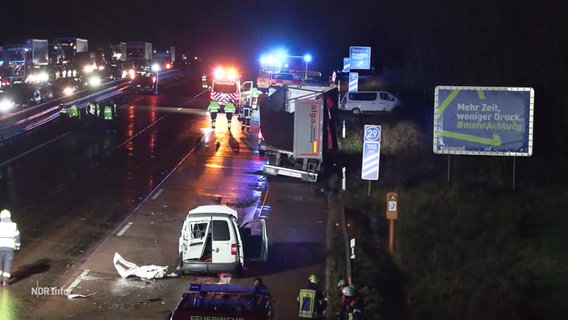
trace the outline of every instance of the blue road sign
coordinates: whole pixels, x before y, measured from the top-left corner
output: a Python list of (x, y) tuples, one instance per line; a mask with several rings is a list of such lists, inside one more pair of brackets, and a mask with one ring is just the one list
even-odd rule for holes
[(350, 61), (351, 69), (360, 69), (369, 70), (371, 65), (371, 47), (351, 46), (350, 49), (350, 57), (349, 55)]
[(350, 70), (350, 61), (348, 57), (344, 57), (343, 60), (343, 70), (341, 71), (345, 72), (349, 72)]
[(349, 75), (349, 86), (348, 91), (350, 92), (354, 92), (358, 91), (358, 73), (354, 72), (350, 72)]
[(379, 174), (380, 150), (380, 142), (374, 142), (366, 141), (363, 145), (362, 169), (361, 178), (364, 180), (378, 180)]
[(379, 125), (365, 125), (364, 128), (364, 142), (381, 142), (381, 126)]

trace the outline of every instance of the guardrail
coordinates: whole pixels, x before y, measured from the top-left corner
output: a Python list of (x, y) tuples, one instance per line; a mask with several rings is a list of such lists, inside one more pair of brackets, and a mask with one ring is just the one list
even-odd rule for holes
[[(9, 114), (3, 115), (0, 119), (0, 145), (6, 141), (17, 136), (49, 123), (59, 117), (61, 104), (69, 105), (76, 104), (80, 110), (85, 108), (89, 102), (97, 103), (114, 97), (124, 93), (130, 87), (130, 81), (123, 79), (119, 79), (104, 83), (95, 93), (90, 89), (85, 89), (78, 92), (71, 98), (67, 97), (61, 97)], [(160, 72), (160, 80), (165, 80), (177, 74), (177, 69)]]

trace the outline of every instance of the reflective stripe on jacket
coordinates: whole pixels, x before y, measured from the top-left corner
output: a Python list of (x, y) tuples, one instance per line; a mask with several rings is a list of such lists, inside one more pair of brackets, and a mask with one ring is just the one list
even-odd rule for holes
[(214, 100), (212, 100), (209, 105), (208, 107), (208, 111), (211, 112), (218, 112), (220, 108), (220, 106), (218, 102)]
[(224, 108), (224, 111), (227, 113), (234, 113), (236, 112), (236, 108), (234, 104), (231, 102), (227, 102)]
[(316, 318), (317, 316), (315, 309), (315, 303), (316, 291), (311, 289), (300, 289), (298, 300), (299, 304), (299, 317), (304, 318)]
[(16, 249), (16, 246), (20, 246), (20, 233), (17, 227), (17, 224), (13, 222), (0, 222), (0, 249), (7, 248)]

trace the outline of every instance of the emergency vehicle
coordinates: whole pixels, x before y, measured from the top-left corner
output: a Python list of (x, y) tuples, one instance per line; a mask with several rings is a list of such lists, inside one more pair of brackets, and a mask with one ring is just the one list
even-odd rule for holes
[(271, 87), (276, 87), (289, 86), (300, 87), (305, 84), (303, 79), (295, 73), (287, 72), (274, 73), (266, 72), (260, 72), (256, 80), (258, 88), (262, 91), (266, 92)]
[(235, 68), (227, 68), (219, 67), (214, 70), (212, 83), (211, 86), (210, 99), (215, 99), (222, 108), (231, 99), (239, 110), (244, 103), (246, 97), (250, 97), (252, 88), (252, 81), (246, 81), (241, 83), (239, 74)]
[(267, 288), (263, 286), (240, 285), (228, 284), (196, 283), (191, 283), (188, 288), (188, 292), (183, 293), (182, 297), (175, 309), (167, 319), (174, 320), (182, 319), (185, 320), (190, 319), (199, 320), (213, 319), (258, 320), (271, 320), (275, 319), (273, 304)]

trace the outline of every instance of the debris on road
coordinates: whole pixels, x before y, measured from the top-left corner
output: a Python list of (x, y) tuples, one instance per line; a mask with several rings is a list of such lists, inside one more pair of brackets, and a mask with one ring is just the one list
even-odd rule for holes
[(90, 294), (67, 294), (67, 298), (70, 299), (83, 298), (87, 298), (97, 293), (95, 292), (94, 292)]
[(153, 265), (139, 266), (126, 260), (119, 255), (116, 251), (113, 260), (115, 267), (122, 278), (126, 278), (130, 276), (135, 276), (139, 277), (143, 279), (154, 279), (163, 278), (166, 273), (168, 266), (161, 266)]

